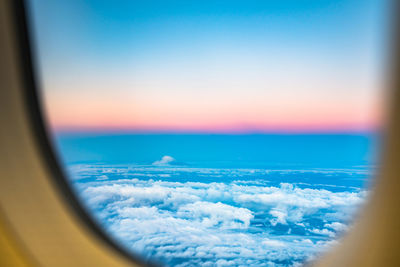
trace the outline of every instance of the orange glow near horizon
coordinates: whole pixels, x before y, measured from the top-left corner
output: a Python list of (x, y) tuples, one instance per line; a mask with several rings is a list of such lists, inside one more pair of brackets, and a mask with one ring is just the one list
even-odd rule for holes
[(78, 98), (74, 95), (69, 96), (64, 91), (61, 99), (52, 99), (47, 101), (48, 117), (51, 127), (57, 131), (121, 131), (144, 132), (188, 132), (211, 133), (251, 133), (286, 132), (290, 133), (305, 132), (349, 132), (372, 131), (378, 129), (382, 120), (378, 101), (379, 97), (362, 99), (342, 98), (343, 101), (332, 99), (332, 96), (296, 97), (290, 98), (277, 96), (273, 100), (265, 94), (255, 95), (248, 97), (231, 95), (226, 97), (212, 98), (211, 94), (195, 98), (190, 97), (176, 98), (167, 94), (159, 97), (152, 97), (152, 101), (141, 95), (127, 95), (123, 97), (114, 95), (106, 96), (97, 95)]

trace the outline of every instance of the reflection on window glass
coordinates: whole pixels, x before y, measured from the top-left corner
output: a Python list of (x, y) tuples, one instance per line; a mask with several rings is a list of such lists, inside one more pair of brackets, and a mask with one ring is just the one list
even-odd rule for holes
[(29, 8), (46, 118), (71, 185), (84, 205), (109, 235), (135, 254), (147, 261), (169, 266), (296, 266), (317, 256), (338, 242), (338, 238), (350, 228), (358, 209), (368, 197), (371, 176), (377, 167), (378, 138), (383, 116), (383, 79), (385, 51), (386, 2), (381, 0), (160, 1), (29, 0)]

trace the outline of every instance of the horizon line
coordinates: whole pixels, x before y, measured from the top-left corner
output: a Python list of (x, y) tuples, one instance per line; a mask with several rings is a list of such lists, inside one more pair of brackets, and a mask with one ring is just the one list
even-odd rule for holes
[(252, 130), (233, 131), (191, 130), (149, 130), (127, 129), (120, 129), (116, 128), (112, 129), (98, 128), (49, 128), (51, 133), (58, 134), (113, 134), (130, 135), (128, 134), (137, 135), (334, 135), (373, 134), (377, 134), (383, 131), (379, 126), (378, 128), (362, 129), (324, 129), (304, 130), (306, 129), (298, 130)]

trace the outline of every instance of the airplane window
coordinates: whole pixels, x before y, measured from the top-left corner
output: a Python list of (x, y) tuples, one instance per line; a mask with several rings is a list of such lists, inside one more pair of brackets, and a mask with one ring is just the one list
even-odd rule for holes
[(341, 237), (351, 228), (360, 208), (371, 193), (374, 173), (379, 167), (379, 144), (384, 122), (385, 90), (384, 92), (388, 17), (388, 1), (373, 0), (166, 1), (28, 0), (28, 4), (44, 112), (56, 151), (68, 175), (67, 179), (84, 207), (106, 232), (134, 255), (138, 255), (149, 263), (172, 266), (298, 266), (313, 259), (339, 242)]

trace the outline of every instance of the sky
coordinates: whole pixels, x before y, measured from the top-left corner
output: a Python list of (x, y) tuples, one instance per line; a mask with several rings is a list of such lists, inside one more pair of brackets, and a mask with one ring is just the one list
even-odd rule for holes
[(381, 0), (276, 0), (254, 1), (143, 1), (71, 0), (67, 1), (31, 0), (29, 4), (39, 77), (46, 113), (50, 126), (59, 131), (101, 131), (231, 133), (276, 132), (343, 132), (374, 131), (381, 125), (384, 104), (383, 87), (386, 45), (387, 3)]

